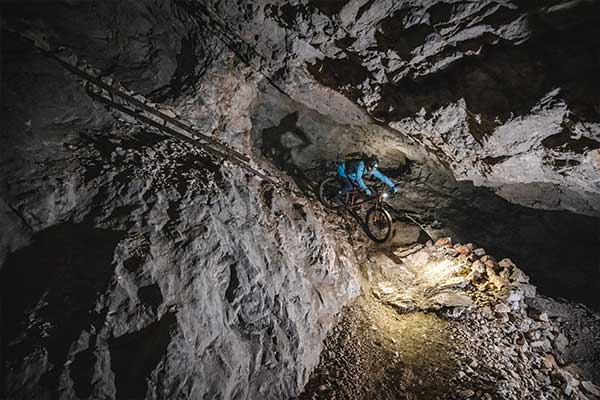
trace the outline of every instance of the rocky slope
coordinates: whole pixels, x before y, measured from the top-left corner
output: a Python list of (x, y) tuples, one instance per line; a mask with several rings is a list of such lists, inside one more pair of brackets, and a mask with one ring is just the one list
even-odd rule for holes
[[(54, 190), (52, 201), (59, 206), (29, 198), (27, 204), (12, 201), (13, 207), (27, 209), (26, 221), (62, 212), (47, 229), (34, 224), (27, 244), (8, 256), (3, 269), (4, 335), (8, 398), (46, 398), (52, 392), (63, 398), (193, 398), (223, 396), (230, 398), (289, 397), (298, 392), (319, 355), (320, 344), (339, 307), (358, 292), (349, 250), (338, 247), (317, 221), (313, 208), (303, 199), (292, 199), (239, 175), (223, 175), (211, 159), (189, 147), (133, 127), (108, 136), (92, 137), (64, 155), (69, 158), (53, 160), (53, 169), (38, 170), (37, 174), (57, 180), (60, 173), (66, 181), (62, 191)], [(35, 174), (12, 185), (12, 200), (38, 185)]]
[(600, 390), (593, 382), (598, 383), (600, 315), (582, 306), (552, 300), (539, 295), (527, 276), (507, 258), (497, 261), (480, 248), (474, 248), (471, 244), (451, 246), (450, 241), (445, 239), (433, 244), (417, 245), (374, 252), (364, 260), (367, 293), (346, 310), (327, 341), (320, 363), (301, 398), (380, 399), (591, 399), (600, 397)]
[[(165, 96), (178, 99), (169, 106), (160, 106), (167, 112), (188, 115), (200, 131), (212, 134), (216, 118), (226, 114), (240, 124), (220, 129), (218, 134), (243, 150), (250, 137), (242, 124), (250, 118), (242, 100), (222, 105), (218, 93), (231, 93), (230, 83), (243, 84), (244, 68), (237, 68), (231, 55), (225, 55), (212, 73), (225, 71), (223, 81), (214, 81), (215, 93), (186, 97), (181, 95), (193, 84), (202, 85), (194, 71), (201, 66), (202, 57), (190, 61), (193, 71), (177, 72), (187, 66), (170, 45), (189, 39), (196, 46), (206, 43), (205, 56), (209, 63), (221, 57), (223, 45), (213, 45), (214, 36), (199, 39), (203, 30), (173, 3), (139, 5), (106, 2), (91, 10), (85, 2), (40, 9), (12, 7), (3, 9), (9, 31), (3, 33), (3, 130), (1, 152), (1, 218), (3, 394), (10, 399), (83, 398), (285, 398), (297, 395), (317, 361), (322, 341), (340, 307), (359, 292), (349, 246), (335, 241), (335, 228), (323, 226), (311, 201), (278, 191), (187, 144), (179, 143), (93, 101), (77, 79), (50, 59), (38, 53), (23, 35), (55, 50), (71, 62), (101, 70), (156, 102)], [(202, 71), (204, 83), (212, 79), (209, 72)], [(92, 48), (76, 44), (93, 41)]]

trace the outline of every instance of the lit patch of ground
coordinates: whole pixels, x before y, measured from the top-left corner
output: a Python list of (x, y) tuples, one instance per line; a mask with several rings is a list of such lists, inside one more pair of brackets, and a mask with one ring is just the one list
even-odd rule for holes
[[(569, 353), (569, 341), (561, 331), (560, 319), (550, 319), (550, 305), (540, 307), (535, 287), (529, 284), (527, 276), (507, 258), (497, 262), (483, 250), (442, 241), (436, 246), (418, 245), (404, 249), (374, 251), (363, 266), (365, 281), (363, 295), (342, 313), (339, 322), (326, 341), (320, 362), (300, 399), (405, 399), (409, 400), (460, 399), (591, 399), (595, 390), (593, 368), (597, 346), (586, 352), (585, 359), (569, 364), (565, 360)], [(595, 317), (589, 313), (579, 321), (589, 325)], [(597, 323), (589, 327), (594, 331), (600, 329)], [(575, 348), (578, 339), (572, 335)]]
[(306, 387), (302, 399), (430, 399), (443, 398), (454, 390), (453, 386), (442, 387), (438, 384), (442, 376), (446, 382), (457, 374), (458, 368), (452, 357), (449, 343), (447, 322), (432, 313), (415, 313), (402, 315), (371, 297), (365, 296), (357, 301), (345, 311), (340, 322), (326, 342), (326, 347), (322, 354), (321, 364)]

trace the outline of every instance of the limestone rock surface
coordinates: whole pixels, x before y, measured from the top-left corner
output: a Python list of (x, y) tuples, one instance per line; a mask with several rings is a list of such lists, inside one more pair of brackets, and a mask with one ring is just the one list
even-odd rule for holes
[[(292, 97), (331, 117), (365, 125), (378, 121), (413, 139), (429, 150), (456, 178), (492, 188), (499, 195), (513, 202), (532, 207), (569, 210), (590, 215), (600, 215), (600, 140), (598, 84), (598, 3), (591, 1), (484, 1), (474, 2), (430, 0), (426, 1), (356, 0), (329, 2), (312, 0), (243, 2), (224, 0), (203, 1), (203, 18), (210, 22), (218, 19), (222, 30), (227, 31), (233, 45)], [(320, 95), (305, 97), (306, 90), (315, 88), (315, 81), (344, 96)]]

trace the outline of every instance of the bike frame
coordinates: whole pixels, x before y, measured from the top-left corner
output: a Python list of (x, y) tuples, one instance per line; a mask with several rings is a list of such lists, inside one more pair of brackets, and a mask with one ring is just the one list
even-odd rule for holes
[[(377, 243), (382, 243), (389, 239), (390, 235), (393, 234), (393, 220), (388, 210), (389, 206), (386, 201), (387, 196), (385, 194), (373, 189), (373, 196), (363, 199), (359, 196), (363, 196), (363, 192), (356, 185), (350, 190), (344, 194), (343, 205), (333, 200), (333, 194), (339, 195), (340, 185), (339, 187), (340, 180), (333, 177), (324, 180), (319, 186), (319, 197), (322, 203), (327, 207), (331, 209), (343, 208), (356, 218), (368, 237)], [(364, 220), (359, 214), (359, 208), (364, 205), (368, 205)], [(370, 226), (371, 221), (377, 231), (373, 231)], [(380, 233), (384, 233), (383, 237)]]
[(346, 194), (347, 198), (346, 207), (350, 209), (360, 208), (359, 207), (365, 204), (375, 203), (375, 207), (380, 207), (382, 204), (382, 196), (378, 193), (374, 194), (373, 198), (368, 198), (364, 200), (356, 202), (358, 197), (362, 194), (362, 191), (356, 189)]

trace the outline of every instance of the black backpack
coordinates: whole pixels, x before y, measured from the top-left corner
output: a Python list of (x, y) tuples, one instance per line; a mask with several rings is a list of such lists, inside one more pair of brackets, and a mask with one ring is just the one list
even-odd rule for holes
[(355, 173), (357, 169), (360, 162), (368, 159), (370, 157), (366, 153), (360, 152), (354, 152), (346, 155), (344, 162), (346, 174), (351, 174)]

